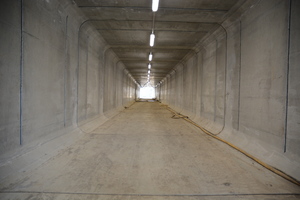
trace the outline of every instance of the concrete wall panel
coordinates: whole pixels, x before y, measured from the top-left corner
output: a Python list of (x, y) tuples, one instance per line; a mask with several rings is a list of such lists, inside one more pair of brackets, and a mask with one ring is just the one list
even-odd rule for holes
[(216, 82), (215, 91), (216, 95), (215, 106), (215, 113), (214, 120), (217, 122), (222, 124), (224, 119), (225, 96), (226, 78), (225, 80), (226, 62), (226, 54), (227, 56), (226, 47), (226, 42), (223, 36), (221, 39), (217, 38), (217, 43), (216, 56), (217, 54), (216, 63), (216, 76), (215, 80)]
[(1, 43), (0, 48), (0, 92), (1, 90), (0, 101), (0, 152), (3, 152), (7, 149), (18, 147), (20, 143), (20, 70), (21, 48), (21, 12), (20, 14), (21, 7), (21, 3), (16, 0), (12, 1), (2, 1), (0, 4), (0, 39)]
[[(25, 1), (24, 6), (24, 31), (23, 35), (24, 41), (24, 59), (23, 82), (24, 86), (23, 107), (23, 137), (24, 143), (28, 143), (35, 138), (38, 138), (45, 134), (55, 131), (63, 127), (64, 119), (64, 80), (65, 48), (64, 24), (59, 13), (56, 12), (50, 13), (57, 8), (57, 2), (50, 6), (46, 5), (42, 2), (29, 1)], [(43, 115), (39, 115), (39, 113), (43, 113)]]
[(289, 66), (288, 79), (288, 99), (287, 126), (286, 145), (286, 149), (287, 153), (290, 153), (299, 155), (300, 149), (300, 106), (300, 83), (299, 79), (300, 75), (300, 36), (299, 38), (300, 32), (300, 23), (299, 25), (300, 17), (300, 2), (296, 0), (291, 1), (291, 14), (290, 27), (291, 25), (290, 34)]
[(236, 21), (232, 26), (228, 27), (227, 34), (228, 32), (227, 41), (227, 59), (226, 90), (226, 107), (225, 126), (237, 130), (239, 123), (239, 107), (240, 101), (239, 97), (240, 93), (240, 73), (241, 53), (240, 49), (241, 45), (240, 36), (241, 32), (240, 27), (240, 21)]
[[(255, 133), (265, 139), (271, 137), (263, 134), (271, 134), (278, 138), (277, 144), (274, 146), (279, 146), (283, 144), (284, 121), (285, 101), (285, 72), (287, 56), (286, 57), (287, 25), (287, 2), (282, 2), (266, 12), (261, 13), (257, 13), (258, 20), (252, 20), (254, 13), (249, 14), (249, 19), (246, 15), (242, 21), (241, 48), (241, 69), (240, 122), (240, 127), (241, 131), (251, 134)], [(269, 7), (272, 5), (264, 5)], [(273, 30), (276, 26), (276, 31)]]
[(82, 121), (86, 119), (86, 115), (87, 95), (87, 72), (88, 64), (87, 66), (88, 58), (88, 46), (89, 36), (80, 32), (79, 33), (79, 37), (78, 58), (78, 76), (78, 93), (77, 97), (78, 99), (77, 104), (78, 108), (77, 113), (77, 118), (78, 122)]
[[(1, 144), (0, 151), (1, 161), (14, 158), (38, 148), (43, 144), (59, 140), (60, 145), (70, 142), (86, 129), (85, 124), (91, 124), (90, 128), (97, 126), (110, 116), (104, 116), (104, 112), (112, 112), (123, 106), (132, 102), (135, 97), (135, 83), (128, 73), (124, 74), (124, 67), (123, 63), (117, 63), (118, 59), (115, 54), (108, 49), (106, 43), (98, 32), (86, 19), (77, 6), (70, 1), (44, 1), (35, 0), (34, 1), (14, 1), (1, 2), (0, 23), (1, 28), (0, 35), (1, 42), (0, 49), (1, 54), (0, 65), (0, 87), (1, 91), (0, 104), (0, 138)], [(28, 163), (38, 160), (39, 156), (34, 156), (22, 163), (19, 167), (24, 167)], [(49, 153), (59, 149), (57, 145), (54, 149), (45, 148)], [(20, 135), (22, 135), (22, 145), (20, 145)], [(25, 44), (22, 52), (22, 44)], [(122, 93), (123, 89), (127, 93)], [(68, 133), (68, 138), (64, 136)]]
[(217, 68), (216, 63), (217, 65), (216, 58), (216, 48), (217, 42), (215, 41), (211, 43), (206, 47), (206, 50), (203, 59), (203, 74), (202, 79), (203, 77), (202, 84), (203, 84), (202, 91), (202, 113), (203, 117), (208, 118), (206, 119), (214, 120), (215, 112), (215, 97), (216, 91), (215, 93), (216, 87), (216, 70)]

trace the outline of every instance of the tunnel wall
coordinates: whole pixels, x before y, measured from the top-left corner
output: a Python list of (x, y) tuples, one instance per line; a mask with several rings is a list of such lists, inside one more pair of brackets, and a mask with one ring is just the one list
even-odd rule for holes
[(1, 28), (0, 35), (1, 42), (0, 49), (0, 89), (1, 93), (0, 98), (0, 129), (1, 133), (0, 138), (1, 143), (0, 152), (2, 152), (8, 148), (19, 146), (20, 140), (19, 134), (20, 132), (20, 122), (19, 118), (20, 114), (20, 59), (21, 39), (20, 20), (21, 16), (20, 9), (20, 5), (19, 1), (12, 1), (10, 2), (6, 1), (1, 3), (0, 10), (0, 24)]
[(198, 44), (199, 50), (187, 57), (179, 64), (175, 66), (175, 70), (166, 77), (158, 88), (160, 100), (177, 111), (188, 116), (206, 129), (246, 151), (250, 154), (300, 180), (300, 131), (299, 122), (300, 118), (299, 55), (299, 22), (299, 2), (295, 0), (291, 1), (276, 1), (260, 1), (253, 5), (244, 5), (230, 18), (226, 20), (218, 30), (209, 34)]
[[(52, 143), (44, 151), (49, 154), (64, 142), (70, 142), (74, 138), (78, 137), (86, 130), (84, 125), (89, 124), (91, 128), (106, 120), (119, 110), (127, 106), (134, 101), (136, 84), (117, 57), (103, 39), (72, 1), (47, 0), (43, 1), (36, 0), (26, 1), (13, 0), (11, 1), (1, 1), (0, 10), (1, 39), (0, 52), (0, 87), (1, 91), (0, 100), (0, 132), (1, 172), (9, 166), (7, 160), (16, 158), (21, 155), (35, 150), (47, 143)], [(39, 153), (21, 163), (23, 166), (45, 154)]]

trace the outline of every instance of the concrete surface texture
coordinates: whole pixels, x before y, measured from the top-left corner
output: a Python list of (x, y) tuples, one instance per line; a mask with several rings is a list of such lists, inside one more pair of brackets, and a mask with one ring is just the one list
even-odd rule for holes
[[(74, 0), (79, 9), (84, 13), (91, 23), (109, 44), (111, 45), (112, 49), (124, 64), (136, 81), (141, 85), (147, 84), (147, 66), (149, 62), (148, 56), (151, 51), (154, 59), (150, 62), (152, 64), (150, 81), (153, 86), (163, 79), (173, 68), (179, 62), (192, 50), (194, 50), (195, 44), (207, 34), (219, 27), (216, 23), (221, 23), (227, 15), (230, 15), (244, 0), (225, 0), (227, 1), (212, 0), (208, 1), (204, 0), (163, 0), (159, 2), (159, 8), (157, 12), (153, 13), (151, 9), (151, 0), (135, 0), (125, 1), (121, 0), (111, 1)], [(149, 49), (149, 37), (152, 31), (155, 35), (155, 46)]]
[[(299, 193), (299, 188), (272, 174), (243, 156), (208, 137), (199, 135), (198, 130), (178, 119), (170, 119), (170, 114), (157, 103), (138, 103), (126, 110), (139, 96), (139, 89), (147, 80), (149, 51), (153, 53), (150, 83), (156, 86), (156, 95), (158, 100), (185, 115), (201, 126), (259, 159), (300, 181), (300, 48), (300, 1), (296, 0), (162, 0), (158, 11), (154, 14), (151, 10), (151, 1), (145, 0), (118, 1), (70, 0), (8, 0), (0, 2), (0, 166), (1, 198), (45, 198), (70, 199), (83, 198), (108, 199), (112, 198), (135, 199), (181, 199), (181, 195), (187, 199), (294, 199), (300, 196), (287, 196), (293, 193)], [(149, 48), (149, 35), (155, 27), (156, 46)]]
[(86, 134), (74, 143), (61, 151), (56, 155), (38, 166), (7, 177), (1, 184), (0, 199), (33, 199), (37, 198), (44, 199), (300, 199), (300, 187), (280, 177), (257, 164), (237, 151), (205, 134), (195, 127), (181, 119), (172, 118), (173, 113), (167, 110), (165, 106), (157, 102), (137, 102), (92, 131)]
[(1, 65), (1, 117), (0, 121), (1, 139), (1, 159), (4, 160), (19, 154), (28, 147), (32, 148), (77, 128), (80, 133), (79, 126), (97, 118), (103, 118), (110, 112), (121, 108), (132, 103), (135, 98), (136, 85), (131, 76), (118, 59), (98, 32), (89, 23), (85, 23), (86, 19), (76, 6), (69, 1), (60, 2), (56, 1), (18, 1), (1, 1), (1, 7)]
[(247, 9), (240, 7), (240, 13), (239, 17), (228, 18), (216, 31), (199, 42), (200, 51), (188, 57), (181, 63), (176, 66), (174, 72), (165, 78), (157, 89), (160, 93), (158, 96), (162, 102), (169, 105), (176, 110), (188, 116), (208, 130), (245, 150), (256, 157), (300, 180), (300, 149), (299, 121), (300, 117), (299, 106), (299, 78), (299, 57), (299, 9), (299, 1), (260, 1)]

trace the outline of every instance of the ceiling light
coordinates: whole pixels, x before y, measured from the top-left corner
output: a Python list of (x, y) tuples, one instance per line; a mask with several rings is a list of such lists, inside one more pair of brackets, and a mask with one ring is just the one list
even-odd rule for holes
[(152, 61), (152, 57), (153, 57), (152, 53), (150, 51), (149, 57), (149, 61)]
[(148, 64), (148, 69), (151, 69), (151, 64)]
[(155, 37), (154, 33), (151, 33), (150, 38), (150, 45), (151, 47), (155, 45), (154, 44)]
[(158, 10), (159, 0), (152, 0), (152, 11), (155, 12)]

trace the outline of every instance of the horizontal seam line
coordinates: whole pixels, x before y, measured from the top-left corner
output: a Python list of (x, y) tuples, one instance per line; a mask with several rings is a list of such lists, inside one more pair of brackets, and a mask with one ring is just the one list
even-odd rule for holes
[(166, 134), (151, 134), (153, 135), (149, 134), (105, 134), (99, 133), (91, 132), (87, 134), (101, 135), (105, 135), (105, 136), (109, 135), (116, 136), (116, 135), (125, 136), (131, 135), (136, 136), (136, 135), (139, 136), (190, 136), (188, 135), (182, 135), (178, 134), (174, 135)]
[(300, 195), (300, 193), (257, 193), (249, 194), (245, 193), (237, 194), (122, 194), (102, 193), (98, 193), (78, 192), (64, 192), (36, 191), (0, 191), (0, 193), (11, 193), (9, 194), (18, 193), (26, 193), (28, 194), (33, 193), (40, 194), (44, 193), (45, 194), (58, 194), (83, 195), (93, 195), (106, 196), (104, 195), (111, 196), (269, 196), (273, 195), (284, 196), (289, 195), (287, 196), (294, 195)]

